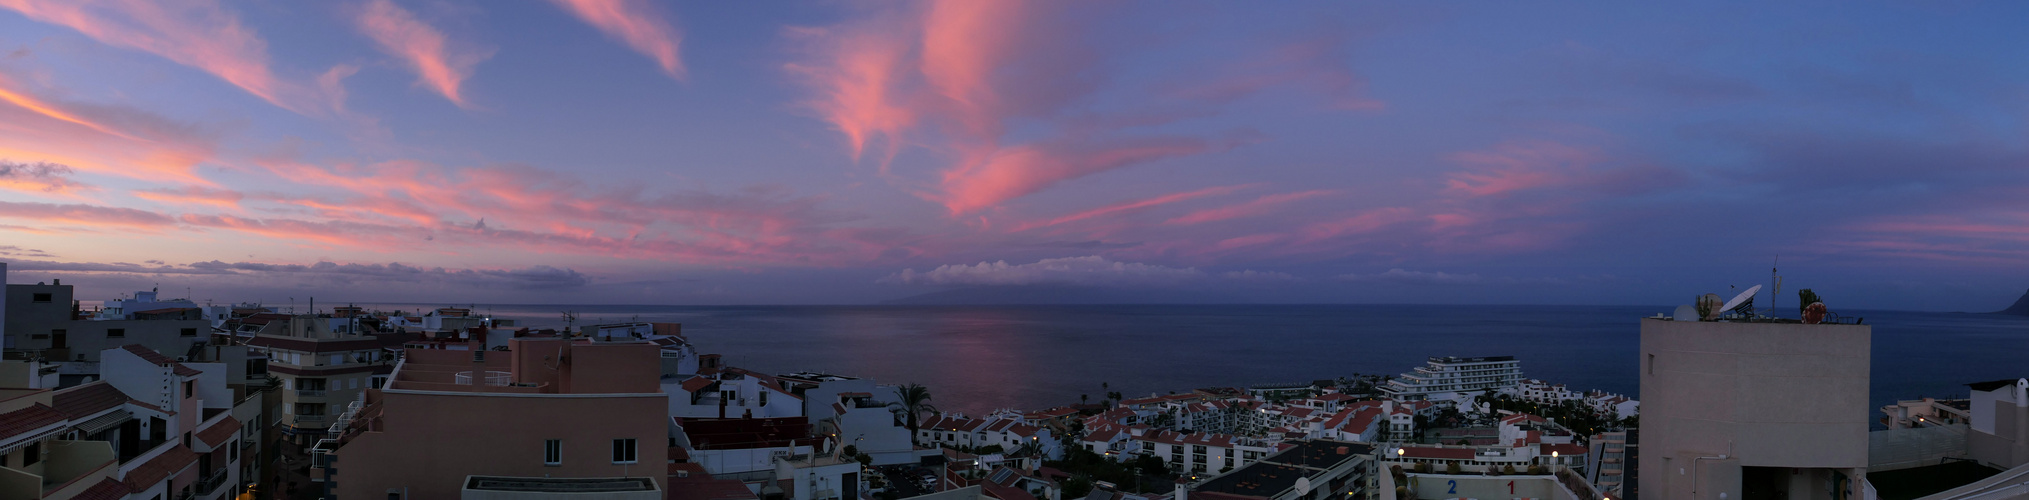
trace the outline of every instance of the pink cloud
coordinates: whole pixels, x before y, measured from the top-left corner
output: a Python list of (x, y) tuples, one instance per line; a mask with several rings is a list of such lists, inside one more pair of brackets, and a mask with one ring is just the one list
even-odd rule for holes
[(1149, 138), (1121, 140), (1105, 144), (1034, 144), (997, 150), (978, 164), (944, 172), (942, 201), (953, 214), (967, 213), (1041, 190), (1060, 182), (1104, 171), (1165, 158), (1194, 155), (1227, 147), (1201, 139), (1188, 137), (1155, 137)]
[(1009, 232), (1018, 232), (1039, 227), (1052, 226), (1147, 208), (1205, 197), (1224, 195), (1260, 184), (1246, 184), (1242, 185), (1221, 186), (1177, 193), (1105, 206), (1040, 222), (1025, 224)]
[(179, 188), (162, 188), (135, 190), (131, 192), (135, 197), (159, 202), (190, 205), (202, 205), (230, 209), (238, 208), (239, 202), (246, 197), (240, 192), (224, 189), (216, 189), (199, 186), (186, 186)]
[(15, 219), (26, 219), (74, 224), (87, 227), (116, 227), (132, 229), (156, 229), (171, 226), (175, 222), (170, 217), (158, 213), (126, 208), (81, 204), (53, 204), (49, 203), (0, 201), (0, 218)]
[(679, 32), (664, 20), (664, 15), (649, 2), (641, 0), (552, 0), (568, 12), (651, 59), (670, 77), (681, 80), (685, 77), (686, 69), (679, 57), (679, 49), (682, 38)]
[(214, 146), (209, 134), (148, 113), (124, 107), (81, 103), (46, 97), (42, 91), (27, 88), (0, 74), (0, 159), (20, 163), (43, 162), (62, 165), (82, 171), (148, 180), (165, 179), (193, 184), (208, 185), (212, 183), (194, 173), (195, 164), (212, 159)]
[(167, 3), (142, 0), (0, 0), (0, 7), (17, 11), (36, 21), (69, 27), (104, 44), (146, 52), (207, 72), (273, 104), (303, 114), (321, 114), (337, 108), (331, 98), (316, 89), (281, 80), (270, 70), (265, 42), (255, 30), (242, 24), (238, 16), (214, 0), (194, 0)]
[(459, 91), (462, 82), (468, 78), (477, 64), (491, 56), (491, 50), (454, 47), (443, 32), (416, 18), (411, 12), (396, 5), (390, 0), (371, 0), (359, 13), (355, 20), (358, 29), (374, 41), (383, 52), (401, 59), (418, 74), (418, 85), (426, 85), (460, 107), (470, 107)]
[(897, 100), (896, 81), (904, 77), (902, 68), (908, 50), (905, 40), (884, 35), (877, 30), (867, 29), (846, 30), (842, 29), (801, 28), (788, 31), (806, 43), (826, 47), (818, 57), (824, 64), (794, 62), (784, 65), (823, 95), (804, 103), (816, 111), (846, 135), (853, 160), (860, 159), (868, 143), (878, 138), (885, 140), (887, 153), (882, 164), (884, 170), (900, 145), (900, 134), (916, 123), (918, 111)]
[[(890, 9), (866, 10), (860, 17), (832, 27), (789, 29), (788, 36), (810, 49), (807, 59), (784, 66), (817, 94), (806, 105), (845, 134), (848, 148), (855, 160), (876, 140), (888, 146), (880, 169), (917, 196), (943, 204), (953, 217), (967, 216), (1096, 172), (1221, 151), (1246, 142), (1174, 135), (1154, 136), (1123, 133), (1203, 113), (1166, 110), (1128, 112), (1129, 117), (1097, 116), (1077, 105), (1100, 90), (1103, 57), (1084, 39), (1082, 19), (1091, 15), (1089, 6), (982, 0), (913, 3)], [(921, 145), (943, 157), (931, 180), (890, 172), (888, 164), (902, 144)], [(1015, 137), (1010, 131), (1013, 123), (1033, 124), (1045, 133)]]
[(45, 162), (26, 163), (14, 162), (0, 159), (0, 188), (25, 192), (58, 194), (79, 190), (87, 190), (92, 189), (71, 179), (68, 176), (74, 172), (69, 166)]
[(1298, 192), (1275, 194), (1263, 196), (1251, 201), (1239, 204), (1196, 211), (1165, 221), (1166, 225), (1189, 225), (1265, 215), (1286, 204), (1307, 199), (1340, 194), (1335, 190), (1311, 190)]
[[(324, 166), (284, 161), (263, 162), (274, 174), (350, 193), (331, 200), (293, 196), (277, 206), (309, 209), (308, 213), (359, 227), (389, 227), (408, 236), (387, 244), (413, 246), (428, 238), (436, 245), (510, 246), (524, 249), (663, 260), (693, 260), (698, 262), (803, 265), (871, 258), (883, 251), (852, 242), (827, 239), (828, 224), (844, 220), (814, 209), (815, 199), (788, 197), (772, 189), (754, 189), (735, 194), (697, 192), (651, 193), (643, 186), (604, 187), (588, 185), (572, 177), (521, 166), (448, 168), (424, 162), (404, 161)], [(223, 218), (202, 220), (204, 225), (275, 236), (295, 233), (314, 220), (288, 223)]]
[(1447, 190), (1473, 196), (1489, 196), (1576, 182), (1588, 168), (1601, 160), (1598, 152), (1545, 141), (1503, 143), (1488, 151), (1472, 151), (1455, 153), (1447, 157), (1474, 170), (1447, 174)]

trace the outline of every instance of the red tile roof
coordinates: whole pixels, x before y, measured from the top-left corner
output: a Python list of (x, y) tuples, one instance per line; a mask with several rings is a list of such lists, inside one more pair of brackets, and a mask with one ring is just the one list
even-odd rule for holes
[(137, 344), (131, 344), (121, 347), (144, 360), (159, 366), (170, 367), (177, 376), (196, 376), (202, 374), (201, 371), (187, 367), (156, 351)]
[(140, 492), (172, 476), (197, 462), (199, 455), (188, 447), (178, 445), (128, 472), (125, 480), (130, 492)]
[(211, 447), (219, 447), (232, 439), (241, 429), (243, 424), (231, 415), (210, 427), (198, 431), (196, 437)]
[(686, 380), (681, 384), (681, 388), (686, 392), (694, 393), (700, 390), (717, 383), (717, 381), (707, 377), (699, 376)]
[(0, 439), (10, 438), (50, 426), (64, 423), (68, 420), (65, 415), (48, 406), (37, 403), (30, 407), (6, 413), (0, 415)]
[(107, 477), (95, 485), (74, 495), (71, 500), (118, 500), (123, 499), (130, 493), (130, 489), (118, 479)]
[(81, 419), (119, 406), (127, 401), (129, 397), (105, 381), (97, 381), (91, 383), (60, 390), (52, 394), (53, 408), (71, 419)]

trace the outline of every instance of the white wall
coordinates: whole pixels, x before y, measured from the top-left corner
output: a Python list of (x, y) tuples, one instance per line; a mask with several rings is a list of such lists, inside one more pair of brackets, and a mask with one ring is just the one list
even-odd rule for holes
[(108, 349), (101, 352), (101, 376), (109, 383), (130, 397), (152, 405), (171, 410), (175, 409), (171, 385), (164, 383), (166, 369), (147, 361), (124, 349)]
[(204, 372), (196, 378), (197, 395), (203, 408), (231, 408), (234, 404), (232, 391), (227, 385), (227, 378), (229, 370), (225, 363), (182, 363), (183, 365)]

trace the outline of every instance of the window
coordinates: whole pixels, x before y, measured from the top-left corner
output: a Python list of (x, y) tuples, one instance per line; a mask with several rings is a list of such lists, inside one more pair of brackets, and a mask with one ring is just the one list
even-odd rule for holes
[(550, 439), (544, 441), (543, 461), (544, 465), (553, 466), (561, 465), (561, 439)]
[(343, 355), (339, 354), (330, 355), (330, 365), (340, 365), (345, 363)]
[(50, 334), (31, 334), (30, 338), (36, 340), (45, 340), (50, 338)]
[(1654, 375), (1654, 367), (1655, 355), (1650, 354), (1646, 356), (1648, 361), (1647, 366), (1647, 370), (1649, 375)]
[(197, 328), (182, 328), (180, 331), (180, 336), (185, 337), (195, 337), (197, 334)]
[(268, 360), (261, 358), (246, 359), (246, 374), (249, 376), (264, 376), (267, 372), (267, 368)]
[(347, 383), (348, 389), (358, 389), (359, 378), (348, 378)]
[(125, 330), (122, 328), (108, 328), (105, 335), (109, 338), (125, 338)]
[(238, 462), (240, 455), (240, 448), (236, 439), (227, 443), (229, 450), (229, 462)]
[(385, 384), (387, 379), (383, 377), (376, 376), (371, 379), (371, 387), (375, 389), (381, 389)]
[(53, 294), (49, 293), (34, 293), (32, 296), (32, 302), (37, 303), (48, 303), (53, 302)]
[(22, 467), (26, 467), (31, 466), (39, 462), (41, 458), (40, 442), (34, 442), (29, 444), (22, 449), (23, 456)]
[(637, 463), (637, 440), (632, 438), (626, 438), (613, 440), (613, 463), (619, 464), (626, 463)]
[(183, 388), (184, 398), (187, 399), (194, 397), (194, 381), (185, 381), (183, 384)]
[(770, 391), (764, 389), (758, 393), (758, 402), (759, 406), (766, 406), (768, 403), (768, 395)]

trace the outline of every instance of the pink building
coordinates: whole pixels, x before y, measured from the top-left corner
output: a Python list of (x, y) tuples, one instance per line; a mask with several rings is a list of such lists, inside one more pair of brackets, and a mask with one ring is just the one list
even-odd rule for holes
[(407, 350), (386, 388), (368, 391), (366, 400), (337, 417), (345, 431), (318, 444), (313, 456), (319, 459), (332, 499), (459, 498), (468, 485), (468, 476), (486, 476), (497, 485), (515, 482), (501, 478), (558, 479), (613, 478), (647, 479), (656, 499), (667, 489), (668, 445), (667, 396), (659, 388), (660, 348), (652, 343), (634, 340), (609, 342), (554, 338), (512, 338), (508, 351)]

